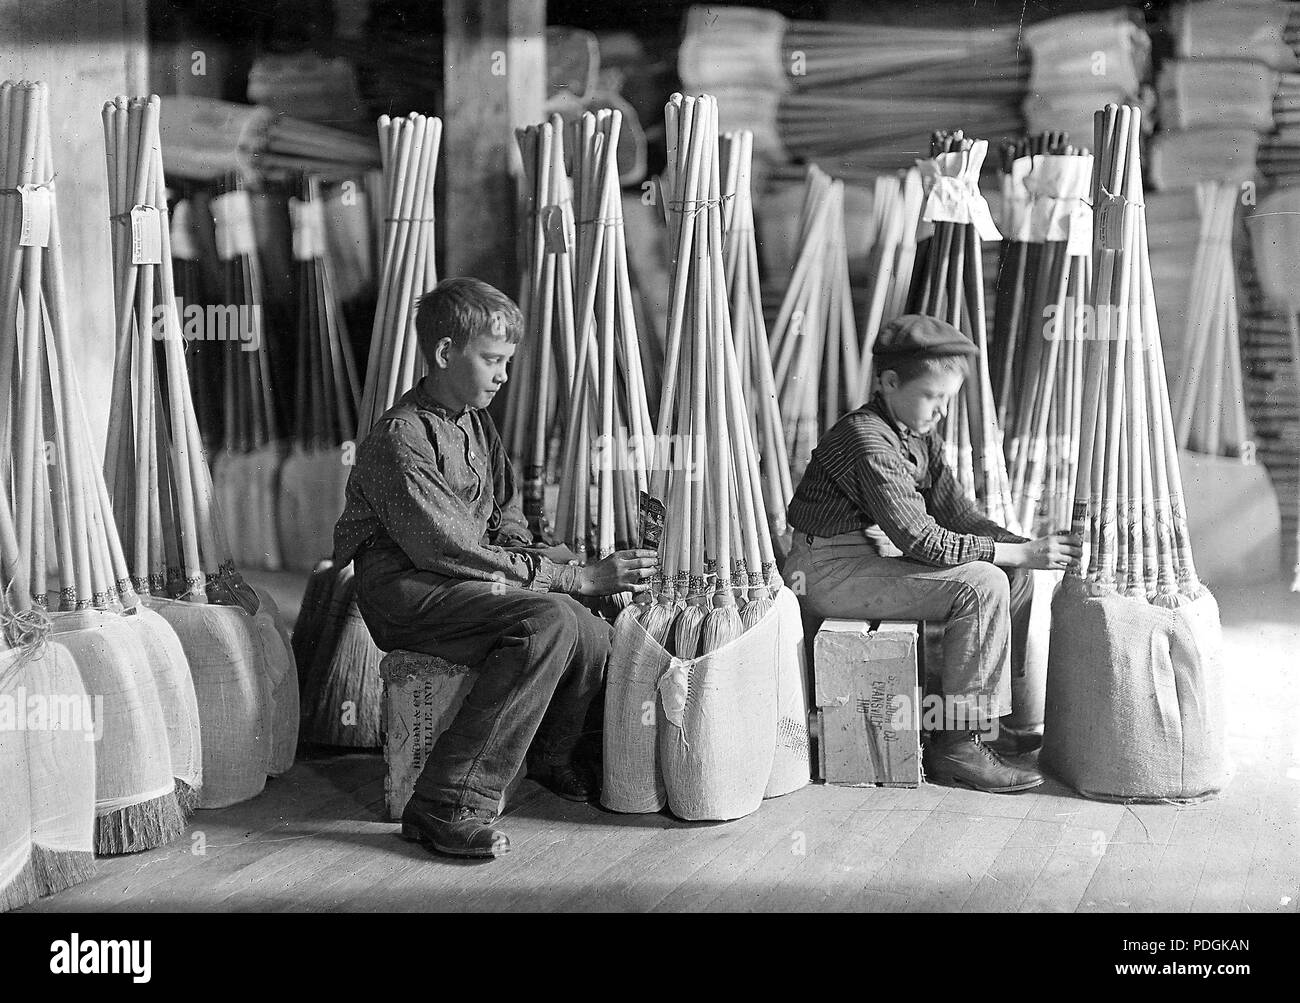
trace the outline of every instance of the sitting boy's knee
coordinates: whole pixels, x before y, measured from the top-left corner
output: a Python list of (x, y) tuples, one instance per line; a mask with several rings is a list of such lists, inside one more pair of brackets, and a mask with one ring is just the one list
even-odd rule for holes
[(984, 601), (993, 601), (1010, 602), (1010, 586), (1006, 573), (994, 564), (984, 561), (974, 561), (961, 566), (961, 581), (968, 586)]

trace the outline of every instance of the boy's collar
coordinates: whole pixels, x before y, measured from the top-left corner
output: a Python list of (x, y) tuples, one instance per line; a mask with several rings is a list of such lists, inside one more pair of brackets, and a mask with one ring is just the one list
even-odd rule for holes
[(922, 436), (894, 418), (882, 393), (876, 389), (867, 405), (868, 408), (885, 419), (903, 441), (915, 436), (920, 437)]
[(458, 411), (438, 401), (427, 387), (427, 376), (418, 381), (412, 389), (417, 404), (425, 409), (432, 410), (440, 416), (453, 421), (457, 420), (471, 409), (469, 405), (463, 405)]

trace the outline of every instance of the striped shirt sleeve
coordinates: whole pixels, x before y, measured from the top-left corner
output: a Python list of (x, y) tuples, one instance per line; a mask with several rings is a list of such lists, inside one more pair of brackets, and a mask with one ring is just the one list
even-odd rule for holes
[(1015, 534), (983, 515), (958, 485), (940, 444), (936, 443), (930, 451), (929, 472), (931, 481), (930, 496), (931, 509), (937, 520), (944, 526), (959, 533), (970, 534), (988, 537), (997, 542), (1013, 543), (1026, 542), (1026, 538)]

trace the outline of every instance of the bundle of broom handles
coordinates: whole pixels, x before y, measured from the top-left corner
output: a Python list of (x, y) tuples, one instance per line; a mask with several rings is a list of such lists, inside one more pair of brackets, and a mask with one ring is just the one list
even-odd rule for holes
[(544, 535), (549, 526), (544, 507), (544, 487), (559, 478), (561, 445), (576, 357), (574, 289), (574, 258), (575, 231), (571, 187), (565, 165), (562, 121), (557, 113), (548, 122), (515, 130), (524, 168), (523, 182), (525, 267), (520, 297), (527, 331), (515, 358), (502, 435), (516, 470), (522, 473), (522, 503), (531, 531)]
[(716, 100), (706, 94), (696, 98), (674, 94), (666, 106), (668, 167), (660, 182), (673, 254), (663, 390), (659, 406), (658, 441), (674, 441), (676, 456), (657, 455), (651, 478), (650, 500), (666, 504), (663, 535), (659, 543), (661, 574), (654, 583), (655, 601), (637, 611), (643, 627), (659, 644), (670, 645), (677, 657), (688, 658), (720, 648), (760, 620), (771, 608), (778, 583), (768, 527), (762, 517), (762, 494), (756, 453), (741, 385), (727, 296)]
[[(13, 484), (14, 532), (2, 531), (8, 584), (26, 582), (32, 608), (43, 609), (53, 605), (48, 594), (47, 559), (57, 564), (58, 610), (113, 609), (138, 603), (112, 523), (111, 501), (92, 454), (90, 432), (75, 371), (67, 321), (67, 303), (49, 122), (49, 94), (44, 82), (25, 82), (0, 85), (0, 389), (0, 477)], [(10, 596), (18, 609), (27, 602)]]
[[(576, 356), (568, 395), (561, 485), (556, 524), (557, 536), (583, 559), (593, 551), (601, 559), (621, 548), (639, 546), (638, 498), (648, 487), (648, 465), (653, 459), (642, 446), (650, 439), (651, 430), (625, 245), (617, 160), (621, 115), (616, 109), (584, 114), (574, 127), (573, 190), (576, 219)], [(594, 473), (596, 497), (594, 510), (589, 489)]]
[[(965, 333), (978, 348), (971, 375), (963, 384), (944, 421), (945, 447), (953, 460), (958, 482), (990, 519), (1014, 528), (1014, 515), (1002, 448), (1001, 435), (996, 419), (988, 361), (981, 239), (974, 224), (939, 220), (923, 251), (918, 249), (906, 311), (940, 318)], [(969, 158), (983, 155), (983, 143), (978, 147), (959, 130), (934, 132), (932, 139), (931, 157), (958, 154), (961, 175), (972, 173)]]
[(177, 305), (165, 180), (158, 128), (160, 99), (155, 95), (148, 98), (120, 96), (104, 105), (103, 114), (114, 271), (115, 359), (104, 469), (132, 582), (137, 592), (189, 602), (238, 604), (255, 613), (259, 601), (235, 569), (216, 504), (193, 405)]
[(750, 431), (760, 457), (759, 468), (765, 510), (772, 536), (781, 537), (789, 531), (784, 516), (794, 493), (762, 303), (751, 184), (753, 133), (740, 130), (722, 135), (719, 155), (724, 166), (723, 202), (725, 270), (738, 365), (741, 376), (743, 397), (750, 410)]
[(1110, 104), (1094, 117), (1095, 151), (1091, 192), (1094, 209), (1092, 306), (1096, 331), (1086, 343), (1082, 419), (1073, 530), (1083, 538), (1088, 550), (1087, 568), (1076, 570), (1095, 593), (1115, 592), (1171, 609), (1205, 594), (1193, 563), (1150, 269), (1139, 149), (1140, 111), (1135, 107)]
[(384, 228), (379, 291), (356, 434), (363, 437), (378, 418), (423, 376), (425, 369), (414, 332), (415, 304), (420, 295), (438, 283), (434, 251), (434, 188), (442, 128), (441, 119), (412, 112), (403, 119), (382, 115), (377, 122), (384, 181)]
[(301, 198), (290, 202), (294, 223), (295, 255), (299, 261), (299, 295), (295, 435), (299, 448), (327, 451), (355, 438), (360, 389), (352, 348), (336, 289), (326, 238), (322, 186), (319, 175), (306, 175), (301, 181)]

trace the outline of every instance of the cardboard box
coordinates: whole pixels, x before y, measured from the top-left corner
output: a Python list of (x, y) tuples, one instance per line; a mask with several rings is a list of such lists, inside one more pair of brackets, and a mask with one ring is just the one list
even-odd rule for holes
[(917, 787), (921, 779), (920, 742), (921, 689), (919, 684), (918, 659), (921, 641), (916, 622), (876, 622), (827, 619), (816, 636), (814, 657), (815, 709), (820, 778), (832, 784)]

